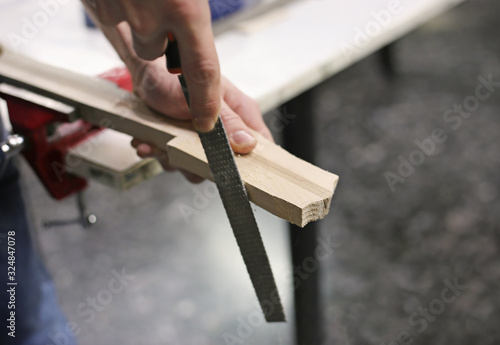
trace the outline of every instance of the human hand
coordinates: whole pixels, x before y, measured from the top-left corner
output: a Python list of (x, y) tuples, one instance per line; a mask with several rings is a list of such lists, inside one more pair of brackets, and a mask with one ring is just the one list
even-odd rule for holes
[(194, 125), (199, 131), (206, 132), (213, 128), (221, 107), (220, 70), (211, 27), (211, 21), (209, 5), (207, 0), (151, 0), (147, 1), (135, 0), (82, 0), (85, 6), (92, 16), (99, 22), (101, 29), (114, 27), (120, 23), (124, 22), (128, 24), (131, 37), (131, 43), (138, 58), (151, 61), (161, 57), (165, 51), (168, 39), (168, 33), (172, 33), (178, 42), (181, 61), (190, 94), (191, 110)]
[[(102, 30), (130, 71), (134, 87), (134, 92), (152, 108), (170, 117), (181, 120), (191, 120), (191, 115), (183, 94), (177, 77), (169, 73), (166, 68), (165, 56), (163, 56), (153, 61), (148, 61), (140, 58), (133, 48), (131, 31), (128, 23), (121, 23), (114, 27), (106, 26), (100, 26)], [(263, 120), (258, 104), (242, 92), (226, 79), (222, 77), (221, 90), (221, 105), (220, 114), (226, 129), (231, 146), (234, 152), (244, 154), (251, 152), (257, 143), (252, 130), (257, 132), (272, 141), (272, 135)], [(170, 165), (166, 151), (144, 142), (134, 139), (131, 144), (137, 150), (137, 154), (141, 157), (156, 157), (168, 172), (177, 169)], [(187, 172), (183, 172), (187, 179), (192, 182), (200, 182), (202, 178)], [(96, 19), (96, 24), (100, 24)]]
[[(231, 146), (234, 152), (241, 154), (249, 153), (255, 148), (257, 141), (252, 133), (252, 130), (261, 134), (266, 138), (273, 141), (272, 135), (263, 120), (258, 104), (223, 77), (222, 82), (222, 103), (220, 115), (226, 129)], [(174, 118), (181, 119), (189, 119), (190, 115), (178, 80), (163, 69), (155, 73), (148, 72), (146, 67), (140, 83), (138, 88), (144, 90), (150, 87), (152, 78), (158, 77), (163, 79), (160, 87), (155, 88), (145, 94), (145, 102), (153, 108)], [(131, 144), (136, 150), (138, 155), (143, 158), (152, 157), (158, 159), (166, 171), (173, 171), (177, 170), (175, 166), (170, 165), (167, 152), (152, 145), (134, 138)], [(204, 179), (180, 168), (181, 173), (192, 183), (199, 183)], [(156, 67), (150, 66), (150, 71), (154, 71)]]

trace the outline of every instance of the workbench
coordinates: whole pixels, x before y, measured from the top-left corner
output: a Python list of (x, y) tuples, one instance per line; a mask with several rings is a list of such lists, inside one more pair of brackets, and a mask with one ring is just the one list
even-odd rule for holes
[[(387, 46), (415, 28), (461, 2), (461, 0), (322, 0), (275, 1), (280, 6), (271, 6), (269, 10), (254, 16), (246, 15), (215, 27), (217, 47), (223, 74), (243, 91), (258, 101), (264, 114), (283, 105), (287, 106), (286, 113), (299, 115), (274, 129), (275, 134), (283, 134), (286, 148), (303, 159), (314, 162), (314, 138), (311, 114), (312, 96), (315, 87), (337, 73), (367, 56)], [(108, 43), (99, 32), (86, 29), (83, 25), (81, 6), (78, 2), (65, 2), (56, 9), (46, 25), (38, 25), (33, 19), (40, 8), (36, 1), (5, 1), (1, 6), (0, 19), (2, 23), (0, 29), (1, 41), (5, 46), (43, 62), (89, 75), (97, 75), (122, 64)], [(298, 344), (321, 344), (321, 328), (318, 292), (318, 274), (316, 269), (294, 292), (296, 309), (295, 319)], [(318, 224), (311, 224), (302, 230), (292, 226), (291, 235), (293, 266), (299, 265), (315, 251)], [(26, 25), (27, 20), (31, 23), (30, 37), (23, 36), (22, 25)], [(12, 32), (25, 38), (13, 46), (10, 41)], [(18, 13), (25, 13), (26, 21), (19, 16), (9, 15), (9, 8)], [(131, 139), (125, 136), (123, 142)], [(321, 162), (314, 163), (321, 167)]]

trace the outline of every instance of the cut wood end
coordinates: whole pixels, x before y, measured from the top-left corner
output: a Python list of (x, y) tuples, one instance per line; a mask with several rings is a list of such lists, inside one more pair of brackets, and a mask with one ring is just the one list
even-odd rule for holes
[(313, 203), (303, 208), (302, 213), (302, 217), (300, 223), (295, 224), (302, 228), (312, 221), (316, 221), (324, 218), (329, 212), (331, 201), (331, 197), (323, 200)]
[(296, 222), (293, 221), (291, 222), (303, 228), (305, 226), (310, 222), (320, 220), (324, 218), (328, 215), (331, 203), (332, 198), (339, 179), (337, 175), (331, 174), (331, 187), (329, 196), (319, 200), (310, 203), (306, 205), (301, 205), (302, 212), (300, 220)]

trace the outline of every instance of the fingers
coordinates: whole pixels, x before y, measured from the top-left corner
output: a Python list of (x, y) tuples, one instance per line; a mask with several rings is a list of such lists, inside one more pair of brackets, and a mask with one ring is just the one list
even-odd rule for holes
[(243, 121), (241, 117), (237, 114), (223, 101), (220, 114), (226, 130), (228, 138), (232, 148), (235, 153), (244, 154), (250, 153), (257, 144), (257, 141), (248, 127)]
[(167, 40), (165, 35), (159, 34), (153, 34), (147, 35), (139, 34), (136, 30), (132, 30), (132, 35), (133, 47), (136, 53), (140, 58), (151, 61), (163, 55), (165, 51), (167, 44)]
[(169, 162), (167, 153), (165, 151), (161, 150), (154, 146), (134, 138), (131, 142), (131, 146), (135, 148), (138, 156), (142, 158), (156, 158), (160, 163), (165, 170), (171, 172), (176, 170), (176, 168), (170, 165)]
[(270, 141), (274, 142), (271, 132), (264, 122), (258, 103), (233, 85), (229, 80), (223, 78), (222, 84), (223, 86), (223, 99), (232, 110), (240, 116), (246, 125), (261, 134)]
[[(164, 170), (171, 172), (178, 170), (176, 167), (172, 166), (169, 162), (167, 153), (165, 151), (161, 150), (154, 146), (134, 138), (131, 142), (132, 147), (134, 147), (138, 156), (142, 158), (155, 158), (159, 161), (162, 166)], [(184, 169), (179, 169), (179, 170), (189, 182), (196, 184), (201, 183), (205, 179)]]
[(206, 132), (213, 128), (221, 106), (220, 75), (219, 63), (212, 32), (210, 10), (208, 1), (200, 0), (161, 0), (151, 1), (129, 0), (114, 1), (96, 0), (83, 0), (86, 6), (97, 18), (102, 24), (113, 25), (126, 20), (131, 28), (132, 44), (136, 54), (140, 58), (152, 61), (163, 55), (166, 47), (168, 33), (173, 33), (179, 43), (179, 51), (183, 70), (190, 93), (191, 112), (195, 126), (199, 131)]
[(193, 122), (197, 130), (202, 132), (206, 132), (212, 129), (217, 119), (221, 104), (220, 77), (220, 68), (211, 27), (210, 13), (208, 1), (201, 1), (196, 3), (198, 5), (191, 15), (189, 24), (181, 25), (174, 30), (174, 35), (178, 41), (182, 67), (185, 78), (188, 86), (190, 97), (191, 113), (193, 117)]
[(166, 1), (157, 1), (156, 3), (141, 1), (132, 1), (122, 1), (126, 18), (132, 30), (133, 47), (138, 56), (143, 59), (152, 61), (163, 55), (167, 44), (167, 31), (165, 27), (167, 20), (160, 15), (166, 11), (162, 6)]
[[(220, 113), (224, 122), (232, 148), (236, 153), (245, 154), (250, 152), (256, 145), (256, 141), (252, 133), (251, 129), (260, 133), (265, 137), (272, 141), (273, 140), (269, 130), (263, 120), (258, 104), (252, 99), (246, 95), (225, 79), (223, 84), (224, 96)], [(163, 58), (147, 64), (135, 77), (134, 83), (137, 91), (142, 90), (140, 96), (149, 106), (162, 113), (177, 119), (186, 120), (190, 118), (189, 110), (185, 101), (177, 78), (166, 71), (165, 64)]]
[(191, 115), (183, 94), (181, 88), (179, 81), (176, 76), (169, 73), (165, 66), (165, 58), (162, 57), (154, 61), (141, 66), (140, 68), (136, 68), (132, 74), (134, 86), (134, 92), (151, 107), (159, 112), (176, 119), (183, 120), (187, 120), (191, 119)]

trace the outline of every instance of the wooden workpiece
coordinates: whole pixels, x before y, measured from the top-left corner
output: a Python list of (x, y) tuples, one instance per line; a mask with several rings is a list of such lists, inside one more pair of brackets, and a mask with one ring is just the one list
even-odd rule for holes
[(135, 150), (130, 145), (131, 139), (129, 135), (108, 129), (104, 129), (93, 137), (74, 146), (69, 149), (65, 157), (66, 169), (73, 174), (96, 181), (118, 190), (126, 190), (154, 176), (162, 173), (163, 169), (158, 161), (153, 158), (142, 158), (138, 157)]
[[(172, 120), (150, 109), (134, 95), (119, 88), (113, 83), (95, 78), (85, 76), (55, 67), (49, 66), (3, 49), (0, 56), (0, 81), (24, 88), (52, 98), (75, 107), (81, 118), (93, 124), (114, 129), (166, 149), (171, 164), (192, 172), (208, 179), (213, 180), (201, 143), (190, 122)], [(249, 155), (236, 155), (236, 161), (251, 201), (270, 212), (282, 218), (300, 226), (322, 218), (328, 213), (333, 193), (337, 183), (338, 177), (298, 158), (256, 133), (258, 141), (257, 147)]]

